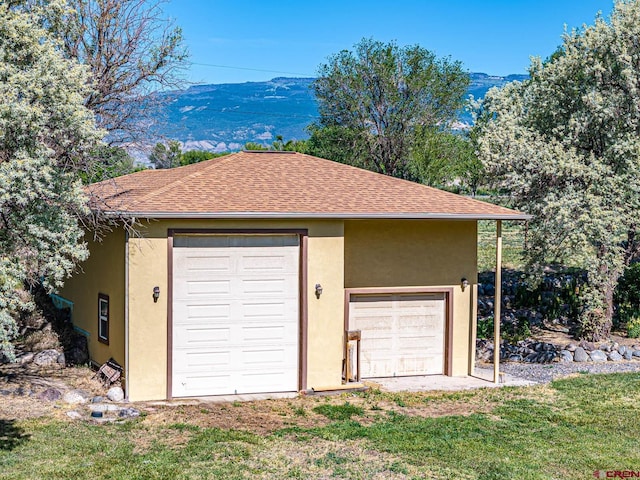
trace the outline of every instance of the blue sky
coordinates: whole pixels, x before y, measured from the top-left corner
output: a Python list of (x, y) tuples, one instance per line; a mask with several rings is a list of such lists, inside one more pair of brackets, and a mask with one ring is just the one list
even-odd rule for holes
[(187, 73), (188, 80), (198, 83), (233, 83), (265, 80), (278, 76), (314, 76), (318, 66), (332, 54), (344, 49), (349, 49), (364, 36), (383, 41), (396, 40), (399, 45), (419, 45), (436, 53), (462, 62), (469, 71), (500, 75), (526, 73), (530, 56), (548, 57), (560, 43), (565, 24), (569, 29), (592, 23), (598, 11), (608, 18), (613, 5), (613, 0), (498, 0), (470, 1), (455, 0), (424, 1), (328, 0), (321, 1), (169, 0), (163, 9), (183, 30), (193, 63)]

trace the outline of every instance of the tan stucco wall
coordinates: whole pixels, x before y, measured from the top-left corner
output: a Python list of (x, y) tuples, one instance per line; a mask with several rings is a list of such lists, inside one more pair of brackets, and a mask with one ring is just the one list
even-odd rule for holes
[[(112, 356), (120, 365), (125, 366), (124, 326), (125, 242), (125, 235), (123, 229), (116, 229), (104, 237), (101, 242), (88, 241), (90, 256), (88, 260), (81, 265), (77, 273), (67, 281), (60, 294), (64, 297), (74, 302), (72, 318), (73, 324), (89, 333), (88, 342), (91, 359), (99, 364), (105, 363)], [(110, 311), (109, 326), (109, 346), (98, 341), (98, 293), (108, 294)]]
[[(90, 347), (93, 359), (100, 363), (112, 356), (128, 370), (128, 396), (131, 401), (163, 399), (167, 397), (167, 369), (168, 229), (308, 229), (307, 258), (307, 388), (340, 386), (342, 374), (344, 320), (344, 288), (421, 286), (453, 288), (453, 375), (463, 375), (469, 372), (474, 314), (472, 295), (475, 290), (476, 270), (476, 223), (472, 221), (449, 222), (441, 221), (411, 221), (271, 220), (162, 220), (142, 223), (140, 238), (129, 238), (129, 352), (127, 361), (124, 351), (125, 334), (124, 327), (125, 238), (123, 230), (116, 230), (100, 243), (91, 245), (92, 256), (83, 266), (85, 273), (77, 275), (68, 282), (63, 295), (75, 302), (74, 319), (78, 326), (90, 332)], [(110, 296), (111, 318), (110, 347), (97, 342), (97, 296), (100, 291)], [(459, 281), (465, 276), (473, 286), (462, 292)], [(161, 288), (158, 303), (153, 302), (152, 293), (155, 286)], [(323, 293), (318, 300), (314, 294), (317, 282), (323, 286)]]
[[(468, 375), (471, 360), (469, 354), (475, 317), (472, 298), (477, 277), (477, 262), (476, 258), (477, 234), (475, 221), (392, 220), (384, 221), (345, 221), (345, 288), (380, 287), (453, 287), (453, 330), (452, 375)], [(474, 288), (461, 289), (460, 282), (464, 276)]]
[[(143, 238), (130, 239), (129, 290), (130, 297), (129, 318), (129, 400), (165, 399), (167, 392), (167, 299), (168, 286), (167, 263), (167, 232), (168, 228), (179, 229), (308, 229), (308, 242), (307, 293), (308, 303), (307, 374), (307, 388), (341, 384), (344, 310), (343, 303), (344, 266), (343, 261), (343, 221), (251, 221), (197, 220), (167, 221), (146, 222), (142, 231)], [(315, 299), (315, 283), (321, 283), (324, 291), (320, 299)], [(153, 303), (152, 292), (154, 286), (159, 286), (161, 294), (157, 303)]]

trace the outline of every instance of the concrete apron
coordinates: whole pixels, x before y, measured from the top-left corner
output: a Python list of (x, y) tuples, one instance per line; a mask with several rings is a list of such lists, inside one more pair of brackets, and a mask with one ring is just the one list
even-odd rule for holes
[(443, 375), (411, 376), (403, 377), (372, 378), (364, 380), (365, 385), (372, 387), (379, 387), (382, 391), (395, 392), (405, 391), (409, 392), (432, 391), (438, 390), (451, 391), (510, 386), (526, 386), (535, 385), (536, 382), (505, 374), (501, 374), (501, 382), (497, 384), (493, 382), (493, 369), (488, 369), (476, 368), (473, 376), (452, 377)]

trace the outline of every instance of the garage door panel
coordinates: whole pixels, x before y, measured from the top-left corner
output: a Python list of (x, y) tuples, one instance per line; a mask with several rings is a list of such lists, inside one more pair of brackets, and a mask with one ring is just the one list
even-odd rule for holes
[(194, 325), (188, 325), (183, 328), (176, 329), (173, 339), (173, 344), (175, 348), (182, 348), (191, 345), (195, 348), (201, 348), (207, 345), (218, 345), (231, 341), (231, 329), (225, 326), (218, 327), (207, 325), (209, 324), (196, 324)]
[[(220, 374), (204, 373), (200, 375), (194, 374), (189, 374), (184, 376), (185, 384), (179, 387), (180, 396), (188, 397), (195, 396), (222, 395), (226, 393), (230, 380), (230, 374)], [(173, 394), (178, 395), (178, 393)]]
[(241, 279), (242, 290), (245, 294), (252, 295), (261, 295), (259, 296), (268, 295), (284, 295), (286, 291), (290, 291), (287, 287), (287, 279), (281, 278), (276, 279), (270, 278), (263, 278), (259, 279)]
[[(426, 352), (442, 353), (444, 349), (444, 345), (439, 345), (439, 341), (441, 337), (434, 335), (421, 335), (415, 336), (405, 335), (401, 335), (398, 337), (400, 341), (405, 347), (404, 349), (406, 352), (419, 351), (423, 352), (422, 356), (426, 355)], [(428, 351), (424, 346), (428, 345)], [(407, 355), (411, 355), (411, 353), (407, 353)]]
[(188, 305), (186, 308), (186, 315), (188, 319), (229, 319), (231, 312), (231, 304), (205, 304), (203, 305)]
[(283, 301), (278, 302), (270, 301), (248, 301), (241, 304), (240, 314), (243, 319), (251, 320), (258, 319), (279, 319), (283, 322), (287, 322), (287, 319), (290, 319), (292, 314), (297, 311), (297, 300)]
[(254, 342), (258, 341), (263, 342), (283, 342), (292, 336), (287, 334), (287, 328), (284, 326), (274, 326), (269, 324), (263, 325), (258, 324), (251, 326), (246, 326), (242, 327), (242, 340), (245, 342)]
[(187, 368), (184, 370), (193, 372), (200, 371), (209, 371), (213, 367), (228, 365), (230, 361), (230, 352), (228, 351), (184, 351), (180, 352), (184, 357), (184, 363)]
[(426, 327), (435, 326), (437, 320), (431, 316), (420, 315), (418, 314), (407, 315), (399, 314), (397, 317), (397, 328), (400, 332), (405, 331), (415, 332), (416, 331), (423, 331)]
[(283, 348), (275, 348), (271, 349), (265, 348), (254, 350), (243, 350), (243, 363), (248, 366), (254, 366), (258, 365), (263, 366), (276, 365), (280, 365), (284, 363), (289, 352), (291, 352)]
[(213, 256), (205, 256), (199, 253), (189, 252), (189, 253), (177, 259), (177, 263), (181, 270), (191, 275), (202, 275), (209, 272), (218, 273), (231, 272), (232, 268), (231, 258), (227, 255)]
[(361, 377), (439, 374), (444, 373), (444, 338), (446, 305), (444, 294), (389, 294), (372, 296), (351, 296), (349, 308), (349, 326), (351, 330), (361, 329)]
[(282, 273), (290, 272), (291, 265), (287, 265), (286, 263), (287, 258), (284, 252), (280, 255), (267, 254), (261, 255), (242, 255), (239, 260), (238, 271), (241, 274), (252, 273), (261, 274), (271, 274), (275, 272)]
[(196, 296), (206, 296), (225, 295), (229, 295), (231, 291), (231, 280), (220, 280), (216, 281), (208, 280), (193, 280), (185, 282), (186, 292), (177, 292), (186, 294), (187, 297)]
[(278, 372), (246, 372), (241, 374), (239, 378), (237, 390), (237, 394), (261, 392), (276, 392), (281, 390), (274, 390), (274, 385), (278, 385), (286, 382), (292, 371), (280, 371)]
[(285, 235), (281, 236), (205, 236), (183, 239), (174, 238), (173, 327), (173, 396), (194, 396), (285, 391), (296, 391), (298, 386), (299, 312), (299, 241), (297, 236)]

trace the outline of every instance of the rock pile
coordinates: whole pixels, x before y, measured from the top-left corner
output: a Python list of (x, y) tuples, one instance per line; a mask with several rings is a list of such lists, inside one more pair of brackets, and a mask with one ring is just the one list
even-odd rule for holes
[(570, 343), (560, 350), (560, 361), (590, 362), (625, 361), (640, 360), (640, 345), (629, 346), (621, 345), (615, 342), (603, 344), (598, 346), (590, 342), (581, 342), (577, 344)]
[[(539, 284), (534, 284), (520, 272), (511, 270), (503, 270), (502, 289), (501, 322), (503, 331), (517, 337), (532, 327), (544, 326), (549, 329), (565, 333), (570, 333), (570, 329), (575, 323), (578, 311), (577, 291), (586, 280), (582, 274), (570, 274), (547, 271)], [(495, 285), (495, 278), (493, 272), (483, 272), (478, 275), (478, 320), (479, 324), (488, 320), (493, 321)]]
[[(590, 342), (570, 343), (563, 347), (544, 342), (540, 342), (532, 340), (525, 340), (513, 344), (503, 341), (500, 346), (500, 362), (507, 362), (547, 363), (556, 362), (595, 362), (640, 360), (640, 344), (630, 347), (613, 342), (597, 345)], [(494, 354), (494, 345), (492, 341), (484, 339), (478, 339), (476, 343), (476, 360), (483, 362), (493, 362)]]

